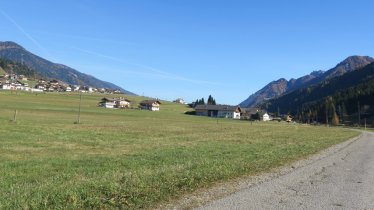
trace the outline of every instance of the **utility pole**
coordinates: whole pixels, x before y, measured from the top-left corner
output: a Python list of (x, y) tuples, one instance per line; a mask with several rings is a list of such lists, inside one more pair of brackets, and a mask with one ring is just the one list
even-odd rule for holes
[(325, 109), (326, 113), (326, 126), (328, 126), (328, 110), (327, 101), (326, 103), (326, 111)]
[(18, 114), (17, 110), (15, 110), (14, 115), (13, 122), (16, 122), (17, 118), (17, 112)]
[(360, 128), (361, 122), (360, 109), (360, 103), (358, 100), (358, 125)]
[(277, 114), (278, 116), (276, 117), (280, 117), (280, 110), (278, 105), (277, 110)]
[(77, 124), (80, 124), (80, 118), (81, 106), (82, 92), (83, 91), (80, 91), (80, 95), (79, 106), (78, 115)]

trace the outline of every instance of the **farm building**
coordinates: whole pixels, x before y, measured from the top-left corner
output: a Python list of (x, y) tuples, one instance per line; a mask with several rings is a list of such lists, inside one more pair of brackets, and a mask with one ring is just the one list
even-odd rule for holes
[(142, 109), (153, 111), (159, 111), (160, 109), (160, 103), (161, 105), (160, 101), (156, 100), (145, 100), (141, 102), (140, 103), (139, 107)]
[(268, 113), (265, 113), (262, 118), (264, 122), (265, 121), (270, 121), (270, 117)]
[(239, 106), (219, 105), (198, 105), (195, 107), (196, 115), (201, 116), (205, 116), (223, 118), (227, 118), (240, 119), (241, 114), (241, 109)]
[(179, 98), (173, 101), (176, 103), (185, 104), (185, 101), (181, 98)]
[(98, 106), (108, 108), (130, 108), (131, 104), (131, 101), (127, 99), (123, 98), (102, 98), (101, 102), (98, 105)]
[(258, 115), (258, 120), (260, 120), (260, 118), (265, 112), (265, 111), (259, 108), (255, 107), (256, 108), (241, 108), (241, 119), (252, 119), (256, 118), (256, 115)]

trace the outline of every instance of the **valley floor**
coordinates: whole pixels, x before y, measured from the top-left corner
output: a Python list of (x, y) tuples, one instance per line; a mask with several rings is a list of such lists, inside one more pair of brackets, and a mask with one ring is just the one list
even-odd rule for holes
[[(162, 101), (159, 113), (135, 109), (107, 109), (96, 106), (102, 97), (120, 97), (115, 95), (85, 94), (82, 97), (80, 124), (76, 124), (79, 104), (79, 95), (72, 93), (52, 93), (34, 94), (23, 92), (0, 91), (0, 209), (128, 209), (151, 208), (203, 188), (207, 188), (219, 182), (223, 182), (240, 177), (261, 173), (316, 153), (321, 150), (356, 136), (358, 132), (337, 128), (329, 128), (294, 124), (257, 122), (252, 124), (247, 121), (192, 116), (183, 114), (190, 109), (183, 105)], [(136, 105), (145, 98), (130, 96), (126, 96)], [(13, 122), (15, 110), (17, 110), (17, 119)]]

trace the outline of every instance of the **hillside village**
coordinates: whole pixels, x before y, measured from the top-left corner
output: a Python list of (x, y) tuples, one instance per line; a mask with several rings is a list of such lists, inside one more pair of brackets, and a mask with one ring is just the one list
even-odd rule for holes
[[(0, 75), (0, 89), (7, 90), (16, 90), (34, 92), (79, 92), (98, 93), (115, 94), (119, 94), (123, 93), (119, 90), (115, 90), (106, 88), (99, 88), (87, 86), (79, 85), (72, 85), (55, 79), (49, 80), (43, 79), (33, 80), (23, 75), (4, 73), (6, 74)], [(36, 84), (31, 86), (30, 83)]]
[[(132, 101), (126, 98), (121, 97), (117, 98), (106, 98), (106, 97), (101, 99), (97, 106), (100, 107), (108, 108), (113, 109), (126, 109), (133, 108), (132, 105)], [(144, 100), (139, 103), (139, 107), (137, 108), (144, 110), (156, 111), (160, 111), (160, 106), (161, 102), (158, 100)]]
[[(25, 75), (10, 74), (6, 73), (0, 76), (0, 89), (13, 91), (42, 92), (71, 92), (94, 93), (117, 94), (121, 94), (121, 90), (113, 90), (105, 88), (97, 88), (85, 86), (71, 85), (54, 79), (52, 80), (48, 80), (40, 79), (36, 81), (30, 80)], [(266, 112), (257, 108), (241, 108), (240, 106), (218, 105), (201, 105), (201, 104), (194, 107), (197, 116), (203, 116), (219, 118), (226, 118), (251, 120), (258, 120), (269, 121), (274, 119), (274, 117)], [(117, 109), (125, 109), (132, 108), (132, 101), (123, 97), (111, 98), (104, 97), (97, 105), (99, 107)], [(139, 107), (134, 107), (143, 110), (160, 111), (161, 102), (158, 100), (144, 100), (139, 103)], [(174, 103), (185, 104), (185, 102), (181, 97), (173, 101)], [(36, 83), (30, 87), (29, 82)]]

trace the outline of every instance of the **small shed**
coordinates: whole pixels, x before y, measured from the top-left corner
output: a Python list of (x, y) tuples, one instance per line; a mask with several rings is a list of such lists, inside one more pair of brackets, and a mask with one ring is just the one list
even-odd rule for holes
[(268, 113), (265, 113), (263, 116), (263, 121), (270, 121), (270, 117)]

